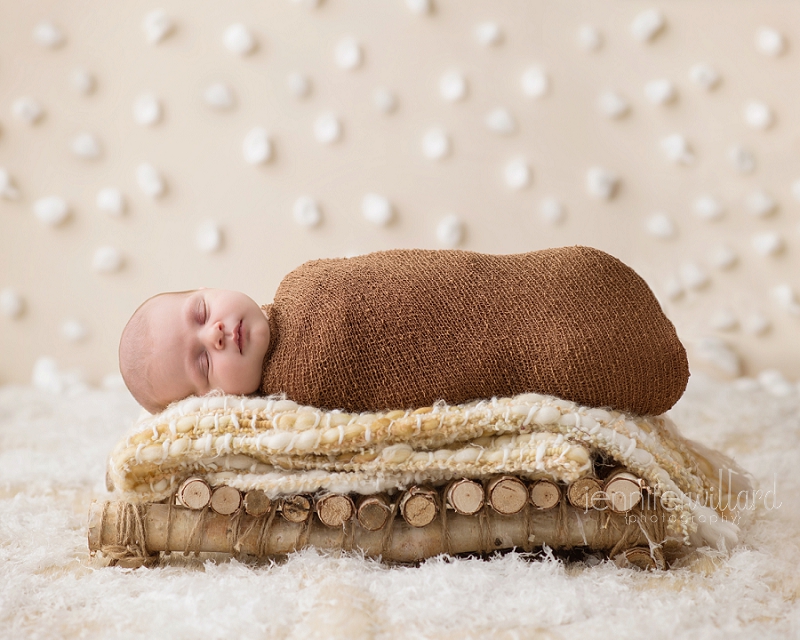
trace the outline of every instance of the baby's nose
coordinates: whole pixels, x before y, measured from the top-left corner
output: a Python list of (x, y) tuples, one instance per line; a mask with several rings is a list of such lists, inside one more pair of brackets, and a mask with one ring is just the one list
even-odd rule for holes
[(225, 331), (224, 324), (220, 321), (212, 325), (209, 337), (209, 341), (214, 348), (223, 349), (225, 345)]

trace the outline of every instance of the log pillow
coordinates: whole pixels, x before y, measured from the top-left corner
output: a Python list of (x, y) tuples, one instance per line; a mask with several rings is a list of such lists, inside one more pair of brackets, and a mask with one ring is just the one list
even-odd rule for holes
[(674, 328), (644, 280), (619, 260), (595, 248), (575, 246), (511, 255), (490, 255), (464, 251), (396, 250), (343, 259), (323, 259), (305, 263), (284, 278), (271, 305), (265, 305), (273, 337), (265, 360), (261, 392), (265, 394), (283, 393), (300, 404), (355, 412), (430, 406), (439, 399), (455, 405), (475, 399), (535, 392), (560, 397), (587, 406), (608, 407), (641, 415), (656, 415), (667, 411), (682, 395), (689, 377), (686, 354)]

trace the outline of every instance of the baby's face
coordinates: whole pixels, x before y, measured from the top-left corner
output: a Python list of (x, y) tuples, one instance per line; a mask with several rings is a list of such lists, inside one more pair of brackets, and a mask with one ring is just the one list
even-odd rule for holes
[(217, 388), (228, 394), (250, 394), (260, 387), (263, 363), (270, 341), (269, 322), (258, 304), (243, 293), (219, 289), (201, 289), (183, 294), (155, 297), (146, 308), (154, 347), (154, 361), (150, 368), (150, 375), (154, 389), (164, 405), (191, 395), (201, 395)]

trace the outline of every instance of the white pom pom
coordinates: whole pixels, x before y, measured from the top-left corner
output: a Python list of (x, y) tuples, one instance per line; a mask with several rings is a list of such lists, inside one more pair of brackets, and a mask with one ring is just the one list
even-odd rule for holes
[(588, 193), (592, 196), (599, 199), (608, 200), (613, 198), (619, 186), (620, 179), (617, 175), (601, 167), (594, 167), (588, 170), (587, 175), (586, 182)]
[(714, 197), (709, 195), (705, 195), (697, 198), (693, 204), (693, 208), (696, 215), (701, 218), (708, 221), (718, 220), (724, 215), (725, 211), (724, 207), (720, 201)]
[(738, 261), (738, 257), (735, 251), (726, 245), (719, 245), (711, 250), (709, 256), (709, 262), (715, 267), (722, 269), (728, 269), (734, 266)]
[(166, 190), (166, 183), (158, 170), (151, 163), (142, 163), (137, 167), (136, 176), (137, 183), (144, 194), (152, 198), (157, 198), (165, 194)]
[(293, 206), (293, 216), (296, 223), (302, 226), (309, 227), (313, 227), (320, 224), (322, 216), (318, 203), (311, 196), (301, 196), (295, 202)]
[(123, 265), (123, 259), (119, 250), (110, 246), (104, 246), (96, 249), (92, 259), (92, 268), (99, 273), (111, 273), (119, 271)]
[(222, 231), (217, 223), (209, 220), (202, 223), (198, 226), (195, 237), (196, 246), (201, 252), (210, 253), (218, 251), (221, 247), (222, 243)]
[(692, 82), (706, 90), (713, 90), (720, 84), (721, 77), (717, 70), (707, 64), (700, 63), (692, 66), (689, 71), (689, 77)]
[(795, 200), (800, 202), (800, 179), (797, 179), (792, 183), (791, 188), (792, 194)]
[(772, 256), (781, 252), (784, 248), (784, 242), (780, 235), (776, 232), (769, 231), (756, 234), (752, 237), (752, 245), (755, 251), (760, 254), (766, 256)]
[(650, 42), (664, 29), (666, 22), (662, 13), (655, 9), (651, 9), (643, 11), (636, 15), (630, 26), (631, 35), (637, 40), (641, 42)]
[(433, 7), (432, 0), (405, 0), (405, 4), (410, 11), (418, 15), (424, 15), (432, 13)]
[(398, 105), (398, 101), (396, 95), (388, 89), (380, 87), (374, 90), (372, 98), (374, 106), (380, 111), (387, 114), (395, 111)]
[(516, 190), (522, 189), (530, 185), (532, 180), (532, 170), (526, 161), (520, 157), (509, 162), (504, 169), (504, 177), (506, 185), (510, 188)]
[(322, 144), (331, 144), (340, 140), (342, 133), (342, 126), (338, 118), (332, 113), (323, 113), (317, 117), (314, 123), (314, 135), (317, 141)]
[(661, 139), (659, 144), (662, 151), (667, 159), (675, 164), (689, 165), (694, 162), (695, 157), (687, 139), (682, 134), (672, 134)]
[(272, 157), (272, 144), (266, 129), (257, 126), (247, 133), (244, 139), (242, 148), (243, 156), (246, 162), (250, 164), (262, 164), (268, 162)]
[(450, 214), (442, 219), (437, 226), (436, 233), (437, 239), (439, 243), (447, 247), (452, 248), (456, 247), (462, 242), (464, 233), (464, 226), (462, 221), (454, 214)]
[(565, 207), (560, 201), (553, 197), (546, 197), (541, 200), (539, 208), (540, 217), (542, 221), (548, 224), (555, 225), (562, 223), (565, 219), (566, 215)]
[(771, 324), (768, 318), (759, 313), (755, 312), (746, 317), (743, 323), (743, 327), (746, 332), (750, 334), (760, 336), (768, 332), (771, 327)]
[(156, 9), (145, 14), (142, 24), (142, 28), (144, 32), (146, 39), (150, 44), (158, 44), (174, 32), (175, 26), (174, 22), (163, 9)]
[(226, 84), (220, 82), (211, 84), (204, 90), (203, 97), (204, 101), (211, 107), (222, 110), (234, 107), (234, 97), (232, 89)]
[(540, 98), (548, 94), (550, 89), (550, 82), (549, 77), (544, 70), (537, 67), (531, 67), (522, 74), (521, 81), (521, 86), (523, 94), (532, 98)]
[(622, 95), (615, 91), (609, 90), (600, 94), (597, 105), (600, 112), (605, 116), (609, 118), (621, 118), (628, 114), (630, 110), (630, 104)]
[(64, 44), (66, 37), (61, 29), (51, 22), (47, 21), (42, 21), (35, 26), (33, 32), (33, 38), (35, 42), (41, 46), (52, 49), (58, 48)]
[(795, 393), (796, 389), (784, 376), (781, 372), (776, 369), (767, 369), (762, 371), (758, 374), (757, 379), (762, 388), (770, 394), (776, 397), (786, 397)]
[(255, 51), (257, 44), (255, 37), (249, 29), (244, 25), (240, 23), (235, 23), (227, 27), (223, 33), (223, 45), (232, 53), (243, 56), (250, 54)]
[(728, 158), (736, 171), (742, 174), (748, 174), (754, 172), (756, 165), (755, 155), (749, 150), (739, 145), (734, 145), (729, 149)]
[(0, 197), (7, 200), (15, 200), (19, 199), (20, 194), (18, 189), (15, 184), (14, 180), (8, 171), (4, 168), (0, 168)]
[(439, 86), (440, 95), (444, 100), (452, 102), (464, 100), (467, 95), (468, 87), (467, 80), (461, 72), (453, 70), (445, 73), (440, 79)]
[(70, 148), (73, 154), (78, 157), (84, 159), (91, 160), (99, 158), (102, 152), (100, 142), (93, 134), (87, 132), (83, 132), (76, 135), (71, 141)]
[(43, 118), (44, 114), (44, 110), (40, 103), (32, 98), (28, 97), (20, 97), (13, 102), (12, 107), (12, 112), (13, 116), (31, 125), (35, 124)]
[(79, 342), (85, 339), (88, 335), (88, 329), (85, 324), (78, 320), (74, 319), (67, 319), (61, 323), (61, 335), (67, 340), (71, 342)]
[(23, 298), (13, 289), (3, 289), (0, 293), (0, 312), (7, 317), (12, 318), (17, 318), (21, 316), (25, 307)]
[(646, 98), (654, 104), (663, 105), (673, 102), (677, 96), (677, 93), (674, 85), (669, 79), (656, 79), (646, 83), (644, 87), (644, 93)]
[(759, 217), (767, 217), (774, 213), (778, 207), (777, 201), (769, 194), (762, 190), (756, 190), (749, 194), (746, 201), (746, 205), (749, 212), (753, 215)]
[(436, 160), (441, 159), (449, 155), (451, 151), (451, 143), (448, 134), (439, 128), (431, 128), (423, 135), (422, 142), (422, 152), (425, 157)]
[(685, 292), (684, 287), (680, 279), (676, 276), (672, 276), (665, 280), (663, 284), (663, 291), (666, 297), (671, 300), (675, 300), (681, 297)]
[(738, 326), (738, 320), (733, 312), (728, 309), (719, 309), (712, 314), (709, 323), (712, 329), (719, 331), (734, 331)]
[(362, 213), (365, 219), (374, 224), (380, 226), (385, 226), (390, 222), (393, 216), (393, 209), (391, 203), (386, 197), (377, 194), (369, 193), (364, 195), (362, 202)]
[(296, 97), (301, 99), (309, 96), (312, 89), (312, 84), (310, 79), (308, 76), (298, 72), (291, 72), (287, 77), (287, 84), (291, 93)]
[(96, 205), (100, 210), (113, 216), (120, 216), (124, 214), (126, 207), (126, 203), (123, 194), (119, 189), (112, 187), (102, 188), (97, 194), (96, 199)]
[(786, 48), (786, 41), (782, 34), (776, 30), (768, 27), (761, 27), (756, 31), (755, 38), (755, 45), (757, 50), (761, 53), (772, 56), (778, 56), (785, 52)]
[(475, 30), (475, 37), (480, 44), (484, 46), (494, 46), (500, 44), (503, 40), (503, 32), (500, 26), (494, 22), (485, 22), (478, 25)]
[(38, 199), (33, 204), (33, 210), (36, 217), (42, 222), (51, 226), (57, 226), (64, 222), (68, 217), (70, 213), (69, 207), (64, 199), (56, 196), (51, 196)]
[(599, 29), (591, 25), (581, 25), (577, 32), (577, 43), (582, 49), (588, 52), (592, 52), (597, 51), (602, 48), (603, 42), (603, 36)]
[(741, 363), (739, 355), (734, 351), (732, 347), (722, 340), (715, 337), (705, 337), (695, 341), (695, 354), (697, 358), (711, 365), (720, 372), (732, 377), (737, 377), (741, 375)]
[(699, 290), (706, 286), (709, 282), (709, 277), (705, 270), (695, 263), (686, 263), (681, 266), (679, 271), (681, 280), (685, 287), (694, 290)]
[(149, 93), (139, 95), (133, 105), (133, 117), (135, 122), (141, 125), (149, 126), (156, 124), (161, 121), (162, 115), (162, 108), (160, 103), (154, 95)]
[(339, 68), (346, 70), (352, 70), (360, 67), (363, 61), (363, 54), (360, 44), (354, 38), (348, 37), (339, 41), (336, 46), (334, 55), (336, 64)]
[(485, 123), (488, 128), (495, 133), (502, 135), (511, 135), (516, 129), (516, 121), (512, 114), (506, 108), (495, 108), (486, 115), (485, 119)]
[(82, 94), (87, 95), (92, 94), (96, 87), (96, 81), (94, 76), (88, 71), (82, 68), (78, 68), (73, 70), (70, 76), (70, 83), (74, 90)]
[(779, 306), (793, 315), (800, 316), (800, 302), (794, 290), (790, 284), (786, 283), (782, 283), (773, 287), (770, 292), (773, 298)]
[(774, 122), (774, 114), (771, 108), (766, 103), (755, 101), (747, 103), (743, 111), (743, 116), (746, 123), (751, 127), (756, 129), (763, 130), (770, 128)]
[(673, 238), (677, 233), (676, 225), (672, 219), (666, 214), (662, 212), (656, 212), (647, 218), (645, 226), (648, 233), (653, 236), (664, 239)]

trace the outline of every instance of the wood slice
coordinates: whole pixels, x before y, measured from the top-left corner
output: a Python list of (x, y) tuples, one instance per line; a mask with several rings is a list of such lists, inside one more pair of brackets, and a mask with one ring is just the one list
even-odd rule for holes
[(404, 493), (399, 504), (399, 509), (403, 517), (408, 524), (414, 527), (423, 527), (433, 521), (438, 511), (438, 494), (432, 489), (423, 487), (413, 486)]
[(296, 495), (283, 498), (281, 502), (281, 512), (284, 518), (290, 522), (299, 523), (305, 522), (312, 513), (312, 501), (308, 496), (300, 495)]
[(561, 493), (557, 484), (549, 480), (541, 479), (531, 485), (529, 493), (532, 505), (538, 509), (544, 510), (549, 509), (557, 505), (561, 498)]
[(357, 507), (357, 518), (361, 526), (368, 531), (376, 531), (382, 529), (385, 525), (389, 517), (391, 509), (387, 496), (380, 495), (363, 496), (359, 499)]
[(257, 517), (268, 513), (272, 505), (272, 502), (268, 496), (261, 490), (249, 490), (244, 498), (244, 504), (245, 512), (249, 515)]
[(339, 527), (352, 518), (355, 512), (355, 507), (350, 497), (346, 495), (336, 494), (327, 494), (317, 499), (316, 504), (316, 511), (321, 522), (326, 525), (332, 527)]
[(238, 489), (228, 486), (219, 486), (213, 490), (210, 501), (211, 507), (215, 512), (221, 515), (231, 515), (239, 510), (242, 504), (242, 496)]
[(487, 494), (489, 503), (496, 512), (505, 515), (512, 515), (517, 513), (523, 509), (528, 498), (528, 492), (523, 482), (519, 479), (515, 477), (506, 475), (493, 479), (489, 484), (487, 488)]
[(188, 479), (182, 483), (177, 492), (177, 497), (179, 504), (193, 510), (197, 510), (202, 509), (209, 504), (211, 497), (211, 490), (208, 484), (201, 478), (194, 477)]
[(575, 507), (586, 510), (599, 505), (602, 495), (602, 487), (599, 481), (594, 478), (586, 477), (577, 480), (568, 487), (567, 496), (570, 503)]
[(484, 491), (482, 486), (477, 482), (464, 478), (451, 482), (445, 490), (446, 504), (462, 515), (472, 515), (478, 512), (484, 506)]
[(623, 555), (625, 560), (631, 565), (643, 570), (653, 570), (657, 568), (657, 564), (648, 547), (634, 547), (625, 551)]
[(625, 471), (621, 471), (616, 473), (608, 479), (605, 485), (604, 490), (608, 506), (613, 511), (617, 513), (625, 513), (629, 511), (641, 501), (642, 495), (641, 489), (642, 483), (641, 479), (634, 475)]

